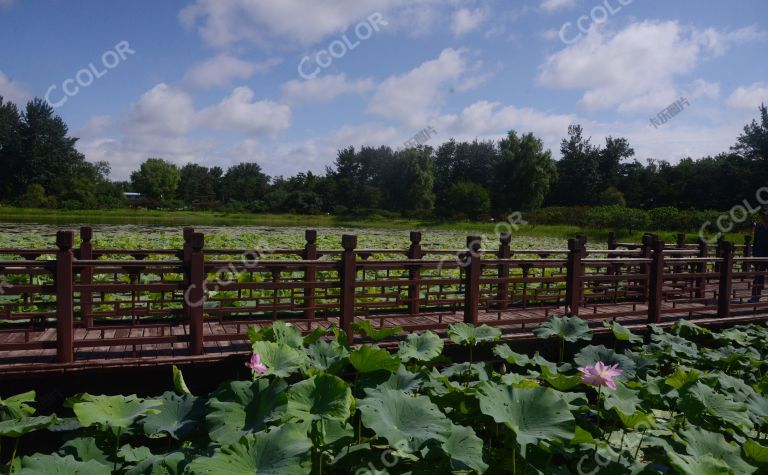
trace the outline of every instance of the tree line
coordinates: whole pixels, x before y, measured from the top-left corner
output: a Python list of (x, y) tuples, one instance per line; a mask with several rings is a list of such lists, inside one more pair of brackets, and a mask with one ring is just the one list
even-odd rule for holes
[[(556, 161), (535, 134), (510, 131), (502, 140), (461, 142), (452, 139), (436, 147), (425, 146), (396, 150), (386, 146), (341, 149), (322, 175), (304, 171), (290, 177), (268, 177), (257, 162), (244, 162), (226, 169), (190, 163), (179, 167), (161, 158), (148, 158), (125, 182), (111, 181), (107, 162), (90, 163), (75, 147), (77, 139), (69, 136), (66, 124), (45, 101), (34, 99), (22, 110), (0, 97), (0, 202), (23, 207), (88, 209), (122, 207), (130, 204), (156, 208), (319, 214), (430, 217), (442, 219), (483, 219), (506, 216), (510, 212), (562, 206), (614, 206), (644, 209), (671, 207), (682, 209), (727, 209), (754, 194), (755, 190), (768, 184), (768, 110), (761, 104), (759, 119), (747, 124), (731, 149), (713, 157), (683, 159), (675, 164), (653, 158), (640, 162), (627, 139), (610, 137), (595, 145), (579, 125), (571, 125), (560, 145), (561, 159)], [(140, 202), (127, 203), (122, 193), (131, 191), (142, 195)]]

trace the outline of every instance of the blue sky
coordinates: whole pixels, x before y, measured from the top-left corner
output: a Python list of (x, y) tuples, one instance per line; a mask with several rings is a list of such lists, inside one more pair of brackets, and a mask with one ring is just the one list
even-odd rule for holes
[[(756, 116), (759, 103), (768, 101), (768, 4), (763, 0), (715, 1), (669, 0), (223, 0), (105, 2), (97, 0), (0, 0), (0, 95), (19, 104), (32, 97), (47, 97), (80, 140), (78, 146), (90, 161), (109, 160), (115, 179), (124, 179), (147, 157), (162, 157), (179, 164), (189, 162), (226, 167), (242, 161), (258, 161), (270, 175), (324, 170), (340, 147), (385, 144), (397, 147), (429, 125), (438, 132), (428, 142), (434, 146), (452, 137), (462, 140), (497, 139), (511, 129), (538, 134), (557, 159), (559, 142), (570, 123), (581, 123), (595, 142), (609, 135), (628, 137), (639, 159), (653, 158), (672, 161), (722, 152), (732, 145), (744, 124)], [(690, 105), (656, 129), (649, 120), (684, 96)]]

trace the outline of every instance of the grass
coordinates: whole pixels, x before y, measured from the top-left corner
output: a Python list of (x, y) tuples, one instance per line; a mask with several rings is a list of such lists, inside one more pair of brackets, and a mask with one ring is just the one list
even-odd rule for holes
[[(496, 235), (497, 223), (489, 222), (454, 222), (381, 217), (366, 218), (325, 215), (261, 214), (237, 212), (140, 210), (124, 209), (98, 210), (66, 210), (32, 209), (0, 206), (0, 222), (59, 224), (139, 224), (188, 225), (250, 225), (284, 227), (333, 227), (414, 230), (430, 230), (463, 231), (492, 237)], [(566, 239), (585, 234), (590, 242), (606, 242), (610, 230), (590, 228), (568, 225), (534, 225), (526, 224), (518, 227), (514, 235)], [(623, 242), (640, 242), (644, 232), (653, 232), (666, 242), (675, 243), (677, 232), (647, 230), (630, 232), (617, 230), (617, 239)], [(724, 238), (740, 245), (744, 240), (744, 233), (728, 233)], [(695, 243), (698, 237), (696, 232), (686, 232), (686, 242)], [(498, 227), (503, 233), (508, 228)]]

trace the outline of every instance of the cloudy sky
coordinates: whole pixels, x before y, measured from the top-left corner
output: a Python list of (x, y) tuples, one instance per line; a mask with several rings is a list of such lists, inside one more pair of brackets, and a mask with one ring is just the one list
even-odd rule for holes
[[(0, 0), (0, 95), (19, 104), (35, 96), (46, 98), (67, 122), (88, 159), (110, 161), (114, 179), (123, 179), (147, 157), (162, 157), (179, 164), (189, 162), (226, 167), (242, 161), (258, 161), (270, 175), (288, 175), (305, 170), (322, 171), (341, 147), (385, 144), (397, 147), (427, 126), (438, 131), (428, 143), (436, 145), (452, 137), (464, 140), (498, 138), (511, 129), (534, 132), (555, 152), (570, 123), (581, 123), (595, 141), (609, 135), (629, 137), (639, 159), (653, 158), (674, 161), (687, 156), (698, 157), (727, 150), (745, 123), (757, 116), (757, 106), (768, 98), (768, 3), (763, 0), (716, 1), (710, 0), (276, 0), (108, 1), (98, 0)], [(652, 127), (649, 119), (684, 96), (690, 105), (660, 128)]]

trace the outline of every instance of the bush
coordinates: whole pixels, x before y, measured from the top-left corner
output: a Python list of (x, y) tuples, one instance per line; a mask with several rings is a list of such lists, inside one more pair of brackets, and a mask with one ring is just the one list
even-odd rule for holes
[(622, 206), (622, 207), (626, 206), (626, 202), (623, 193), (616, 188), (612, 186), (602, 192), (598, 197), (597, 201), (599, 205), (603, 205), (607, 206), (614, 205)]
[[(681, 230), (679, 218), (680, 218), (680, 211), (674, 207), (662, 207), (660, 208), (656, 208), (649, 211), (650, 223), (651, 227), (656, 230)], [(682, 229), (689, 229), (686, 227)]]
[(27, 188), (24, 194), (17, 201), (19, 207), (26, 208), (46, 208), (55, 206), (54, 201), (48, 197), (44, 188), (44, 187), (38, 184), (30, 184)]
[(491, 200), (488, 192), (483, 186), (470, 182), (458, 182), (449, 187), (446, 194), (445, 207), (440, 214), (451, 219), (482, 219), (488, 217), (490, 212)]
[(603, 206), (592, 208), (586, 215), (587, 226), (603, 229), (607, 228), (616, 230), (625, 229), (631, 232), (647, 227), (649, 223), (649, 218), (648, 213), (642, 210), (613, 205), (615, 206)]
[(548, 207), (535, 210), (525, 213), (524, 217), (530, 224), (547, 225), (563, 225), (586, 226), (586, 217), (590, 210), (590, 207)]

